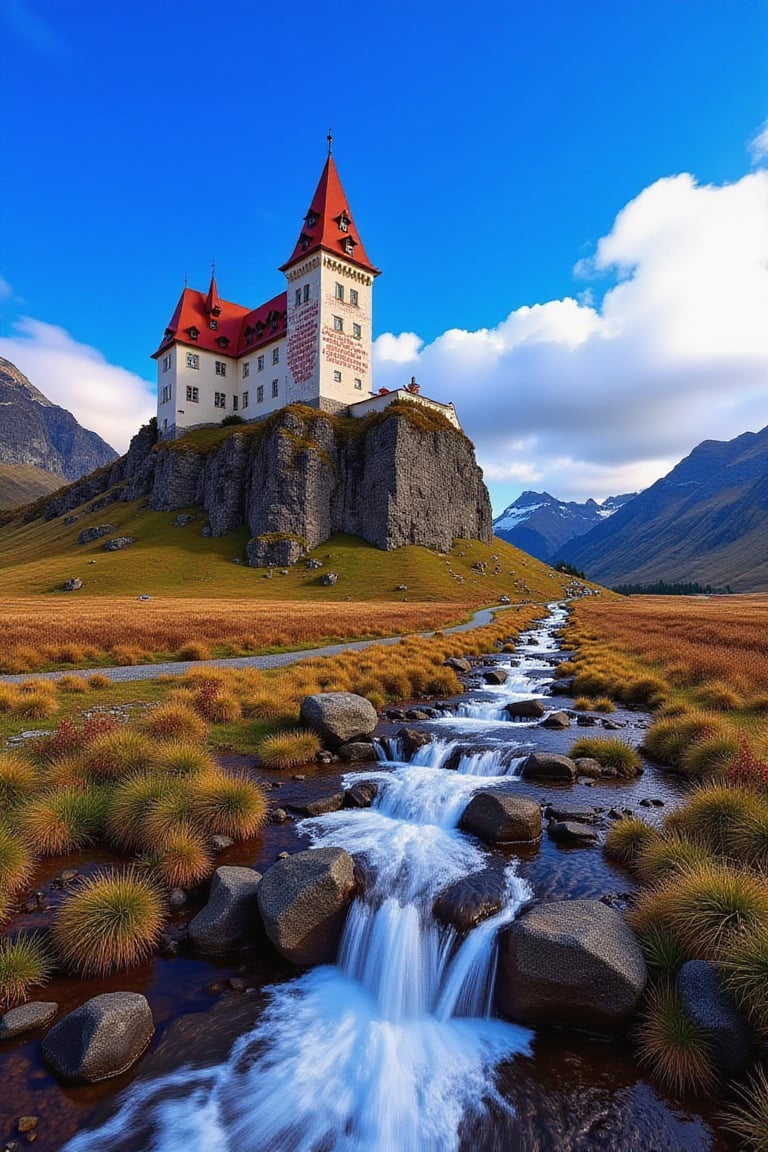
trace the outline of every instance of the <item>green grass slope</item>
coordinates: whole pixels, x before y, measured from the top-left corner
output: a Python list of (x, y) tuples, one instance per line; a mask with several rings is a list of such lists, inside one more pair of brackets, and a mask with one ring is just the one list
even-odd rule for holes
[(32, 465), (0, 463), (0, 509), (14, 509), (33, 501), (39, 497), (53, 492), (67, 483), (64, 478), (54, 473), (45, 471)]
[[(309, 554), (323, 561), (323, 569), (311, 572), (302, 561), (284, 574), (249, 568), (245, 565), (246, 527), (215, 540), (199, 535), (206, 518), (198, 507), (187, 510), (199, 518), (184, 527), (171, 526), (178, 513), (153, 512), (135, 502), (115, 503), (95, 513), (81, 513), (73, 524), (65, 526), (62, 518), (23, 525), (17, 520), (0, 528), (0, 595), (15, 596), (56, 593), (68, 578), (81, 578), (87, 595), (234, 598), (252, 596), (262, 600), (378, 601), (407, 598), (413, 601), (449, 601), (469, 605), (492, 604), (506, 593), (513, 602), (550, 600), (561, 596), (570, 579), (497, 538), (489, 547), (476, 541), (456, 541), (449, 555), (414, 546), (385, 553), (355, 537), (335, 536)], [(79, 546), (76, 539), (83, 528), (106, 523), (113, 525), (115, 534), (135, 537), (136, 543), (119, 552), (104, 552), (102, 540)], [(339, 582), (330, 588), (320, 584), (322, 574), (330, 570), (339, 573)], [(485, 576), (472, 567), (482, 560), (487, 564)]]

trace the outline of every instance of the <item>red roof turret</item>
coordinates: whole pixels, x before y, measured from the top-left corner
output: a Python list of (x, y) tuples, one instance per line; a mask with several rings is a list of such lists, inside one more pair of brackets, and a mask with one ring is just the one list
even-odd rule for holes
[(304, 219), (303, 227), (290, 258), (279, 270), (284, 271), (298, 260), (319, 249), (324, 250), (346, 259), (376, 276), (381, 271), (370, 263), (351, 214), (346, 197), (332, 155), (329, 155), (307, 214)]
[(213, 271), (206, 301), (206, 312), (216, 318), (221, 314), (222, 309), (215, 278), (215, 274)]

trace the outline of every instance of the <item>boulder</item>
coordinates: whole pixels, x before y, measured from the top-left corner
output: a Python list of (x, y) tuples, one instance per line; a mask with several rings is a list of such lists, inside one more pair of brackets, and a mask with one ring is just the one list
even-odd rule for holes
[(430, 733), (407, 727), (401, 727), (397, 733), (397, 738), (400, 742), (403, 750), (406, 755), (411, 756), (420, 748), (432, 742), (432, 736)]
[(532, 907), (500, 932), (496, 995), (498, 1010), (508, 1017), (534, 1023), (546, 1021), (571, 1024), (593, 1030), (609, 1029), (625, 1022), (636, 1006), (646, 984), (647, 970), (639, 945), (620, 913), (597, 900), (564, 900)]
[(472, 666), (469, 660), (465, 658), (452, 656), (444, 661), (444, 665), (459, 673), (467, 674), (471, 672)]
[(333, 586), (338, 583), (339, 577), (338, 573), (330, 571), (324, 574), (320, 579), (321, 586)]
[(573, 691), (574, 677), (563, 677), (552, 681), (549, 686), (550, 695), (572, 695)]
[(127, 536), (118, 536), (120, 537), (115, 537), (105, 543), (103, 547), (105, 551), (110, 552), (121, 550), (127, 547), (135, 542), (135, 538)]
[(39, 1002), (30, 1002), (8, 1011), (0, 1017), (0, 1041), (7, 1040), (27, 1032), (44, 1026), (50, 1022), (58, 1011), (58, 1003), (41, 1001)]
[(341, 791), (319, 797), (301, 804), (292, 803), (288, 806), (300, 815), (310, 817), (317, 816), (336, 811), (344, 807), (345, 791)]
[(546, 710), (540, 699), (529, 699), (509, 703), (506, 707), (507, 716), (511, 719), (539, 719), (545, 715)]
[(177, 515), (173, 521), (171, 526), (176, 527), (182, 527), (190, 524), (197, 520), (197, 515), (186, 513), (182, 513)]
[(147, 1048), (154, 1032), (154, 1025), (150, 1007), (144, 995), (128, 992), (105, 993), (88, 1000), (52, 1027), (42, 1042), (42, 1056), (56, 1074), (66, 1080), (93, 1083), (119, 1075), (131, 1067)]
[(461, 830), (477, 837), (488, 844), (535, 841), (541, 836), (541, 811), (539, 805), (531, 799), (494, 791), (476, 792), (462, 814), (459, 824)]
[(84, 545), (111, 533), (115, 531), (114, 527), (111, 523), (82, 529), (77, 538), (77, 544)]
[(73, 591), (80, 590), (83, 586), (83, 580), (79, 578), (70, 578), (65, 581), (63, 587), (63, 591)]
[(485, 670), (482, 674), (484, 681), (488, 684), (502, 685), (506, 682), (508, 675), (505, 669), (495, 668), (493, 669)]
[(573, 821), (588, 824), (596, 823), (598, 817), (594, 808), (583, 805), (564, 803), (551, 803), (547, 806), (546, 813), (547, 817), (556, 821)]
[(372, 803), (378, 792), (378, 785), (377, 781), (371, 780), (363, 780), (353, 785), (346, 791), (345, 795), (344, 806), (354, 808), (367, 808), (371, 807)]
[(225, 954), (256, 935), (259, 922), (258, 892), (262, 878), (259, 873), (249, 868), (233, 866), (221, 866), (214, 871), (208, 901), (202, 910), (194, 917), (189, 926), (189, 940), (194, 949), (209, 955)]
[(375, 708), (365, 697), (346, 692), (332, 692), (305, 696), (300, 709), (300, 723), (316, 731), (327, 746), (335, 751), (343, 744), (372, 737), (378, 720)]
[(348, 763), (355, 762), (370, 762), (377, 761), (378, 757), (374, 745), (368, 742), (358, 741), (353, 741), (342, 745), (338, 750), (338, 754), (341, 760)]
[(599, 837), (595, 831), (584, 824), (573, 820), (562, 820), (549, 823), (547, 831), (551, 839), (558, 843), (575, 846), (589, 846), (595, 843)]
[(506, 881), (504, 865), (494, 864), (460, 879), (441, 891), (434, 903), (433, 909), (435, 917), (443, 923), (451, 926), (461, 933), (467, 933), (479, 923), (500, 911), (504, 904), (506, 893)]
[(267, 934), (277, 950), (284, 958), (297, 965), (304, 966), (334, 962), (347, 913), (357, 890), (353, 858), (340, 848), (321, 848), (301, 852), (276, 863), (265, 873), (259, 889), (259, 904)]
[(562, 730), (570, 727), (570, 718), (566, 712), (562, 711), (556, 711), (545, 717), (540, 723), (540, 727), (550, 729)]
[(711, 1046), (713, 1059), (721, 1072), (730, 1075), (746, 1065), (750, 1051), (750, 1030), (747, 1023), (723, 989), (717, 969), (711, 964), (702, 960), (690, 960), (683, 964), (678, 973), (677, 984), (683, 1008), (689, 1020), (703, 1030)]
[(596, 759), (587, 757), (576, 758), (574, 762), (576, 766), (578, 775), (592, 779), (599, 779), (602, 774), (602, 765)]
[(577, 773), (576, 763), (571, 759), (563, 755), (548, 753), (531, 753), (524, 762), (521, 768), (521, 776), (525, 779), (547, 779), (571, 781), (575, 780)]

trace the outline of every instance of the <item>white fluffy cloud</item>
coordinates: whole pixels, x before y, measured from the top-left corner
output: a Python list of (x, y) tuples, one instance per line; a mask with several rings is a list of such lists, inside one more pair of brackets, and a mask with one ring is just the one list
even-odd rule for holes
[(748, 146), (752, 160), (755, 165), (760, 165), (763, 161), (768, 160), (768, 120), (763, 123), (761, 127), (751, 139)]
[[(688, 173), (662, 179), (644, 190), (619, 213), (609, 234), (599, 239), (593, 257), (576, 265), (575, 276), (592, 284), (579, 300), (568, 297), (517, 309), (495, 328), (474, 331), (448, 330), (427, 346), (413, 333), (380, 336), (373, 347), (377, 386), (398, 387), (414, 374), (428, 396), (454, 402), (490, 481), (496, 512), (524, 487), (546, 488), (562, 498), (602, 497), (648, 485), (705, 438), (725, 439), (768, 424), (768, 171), (757, 171), (725, 186), (701, 185)], [(591, 303), (606, 277), (610, 284), (598, 304)]]
[(15, 326), (16, 335), (0, 339), (0, 356), (12, 361), (51, 402), (69, 410), (83, 427), (96, 432), (119, 452), (125, 451), (132, 435), (156, 410), (155, 386), (131, 372), (110, 363), (99, 350), (76, 341), (65, 329), (24, 316)]

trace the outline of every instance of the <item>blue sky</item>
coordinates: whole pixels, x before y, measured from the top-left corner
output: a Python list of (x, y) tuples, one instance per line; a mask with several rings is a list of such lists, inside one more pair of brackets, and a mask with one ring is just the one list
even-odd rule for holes
[[(390, 0), (328, 8), (299, 0), (292, 6), (135, 0), (5, 0), (1, 13), (2, 215), (0, 354), (28, 349), (39, 388), (66, 404), (66, 381), (42, 379), (34, 347), (57, 346), (75, 364), (78, 346), (93, 369), (103, 356), (108, 403), (96, 404), (73, 379), (67, 407), (122, 449), (147, 403), (139, 383), (121, 406), (129, 377), (153, 381), (152, 353), (184, 283), (205, 288), (214, 257), (221, 295), (254, 306), (283, 287), (277, 267), (289, 254), (322, 165), (328, 124), (333, 125), (337, 163), (369, 255), (384, 270), (375, 293), (375, 334), (414, 335), (380, 347), (381, 380), (390, 384), (414, 370), (432, 396), (456, 400), (491, 482), (496, 510), (523, 487), (558, 487), (556, 495), (605, 496), (615, 484), (649, 481), (706, 435), (737, 434), (746, 415), (768, 424), (768, 407), (755, 412), (752, 375), (728, 377), (742, 400), (724, 421), (722, 410), (659, 445), (628, 435), (625, 456), (555, 437), (531, 412), (531, 389), (548, 404), (592, 379), (592, 360), (556, 355), (532, 367), (520, 350), (485, 375), (468, 356), (457, 375), (446, 332), (495, 332), (521, 310), (573, 298), (581, 307), (577, 325), (603, 308), (603, 294), (647, 267), (644, 240), (661, 217), (696, 218), (703, 192), (758, 180), (747, 149), (768, 117), (768, 9), (762, 0), (556, 0), (456, 3)], [(754, 210), (749, 226), (759, 230), (764, 188), (745, 185), (742, 203), (722, 201), (717, 220)], [(641, 212), (627, 244), (616, 233), (618, 214), (639, 198)], [(634, 410), (611, 413), (612, 432), (632, 431)], [(721, 391), (733, 364), (715, 350)], [(600, 239), (612, 237), (615, 258), (595, 259)], [(561, 320), (543, 342), (562, 353)], [(686, 352), (683, 392), (698, 368)], [(657, 184), (689, 173), (688, 186)], [(602, 393), (590, 398), (596, 413), (606, 410)], [(701, 222), (705, 238), (714, 226), (707, 209)], [(692, 235), (686, 254), (701, 248)], [(741, 332), (728, 345), (744, 347)]]

